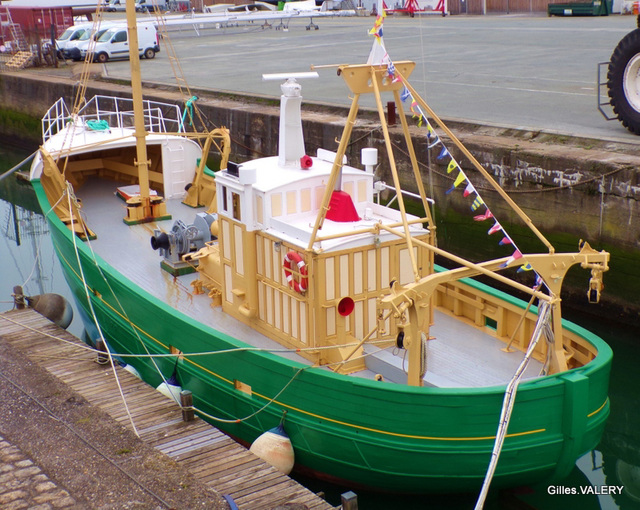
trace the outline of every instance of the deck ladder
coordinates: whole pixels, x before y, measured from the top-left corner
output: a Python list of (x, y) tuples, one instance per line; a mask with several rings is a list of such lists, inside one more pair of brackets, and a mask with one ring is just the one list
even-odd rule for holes
[(544, 335), (548, 341), (553, 339), (553, 332), (551, 328), (550, 321), (552, 307), (548, 302), (544, 301), (539, 304), (538, 317), (526, 354), (508, 385), (505, 394), (498, 428), (490, 462), (481, 491), (474, 510), (482, 510), (488, 493), (489, 487), (493, 477), (504, 442), (516, 397), (517, 387), (540, 338)]

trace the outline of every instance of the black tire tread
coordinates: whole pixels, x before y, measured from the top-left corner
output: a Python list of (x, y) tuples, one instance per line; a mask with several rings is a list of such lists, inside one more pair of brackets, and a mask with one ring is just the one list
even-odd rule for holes
[(640, 52), (640, 29), (636, 29), (624, 37), (618, 44), (612, 54), (608, 68), (607, 79), (608, 94), (610, 99), (610, 103), (614, 112), (625, 127), (634, 134), (640, 134), (640, 111), (637, 111), (629, 102), (624, 92), (623, 80), (626, 67), (630, 60)]

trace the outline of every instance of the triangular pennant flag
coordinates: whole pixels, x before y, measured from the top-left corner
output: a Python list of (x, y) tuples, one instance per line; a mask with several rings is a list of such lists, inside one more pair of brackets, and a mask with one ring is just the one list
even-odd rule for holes
[(466, 176), (461, 170), (458, 175), (458, 176), (454, 182), (453, 186), (456, 187), (461, 184), (461, 183), (466, 181)]
[(503, 246), (504, 245), (512, 244), (512, 243), (511, 239), (507, 236), (505, 236), (499, 243), (499, 245)]
[(430, 149), (440, 143), (441, 141), (437, 135), (435, 135), (435, 141), (430, 144), (429, 144), (427, 148)]
[(527, 263), (518, 268), (517, 272), (519, 273), (521, 272), (530, 271), (534, 268), (528, 263)]
[(390, 60), (387, 66), (387, 72), (388, 76), (392, 78), (392, 80), (395, 76), (396, 70), (394, 64)]
[(428, 121), (427, 124), (427, 137), (429, 141), (435, 134), (435, 133), (430, 123)]
[(489, 209), (487, 209), (485, 213), (486, 214), (474, 216), (474, 221), (484, 221), (488, 219), (493, 218), (493, 215)]
[(382, 15), (377, 16), (373, 27), (369, 32), (370, 35), (374, 35), (377, 39), (381, 38), (383, 35), (382, 24), (383, 26), (383, 19), (386, 15), (386, 12), (385, 14), (384, 10)]
[(406, 86), (405, 86), (402, 91), (401, 96), (401, 101), (404, 102), (411, 96), (410, 92)]
[(536, 289), (537, 288), (541, 286), (544, 282), (540, 275), (537, 272), (534, 285)]
[(449, 164), (447, 168), (447, 173), (451, 173), (457, 166), (457, 165), (456, 161), (452, 159)]
[(437, 156), (437, 160), (440, 160), (444, 158), (445, 156), (449, 155), (449, 153), (446, 147), (443, 146), (441, 150), (439, 155)]
[(446, 195), (452, 192), (459, 184), (465, 181), (466, 181), (466, 177), (464, 173), (460, 171), (452, 186), (449, 190), (446, 191)]
[(471, 183), (468, 183), (463, 193), (463, 196), (466, 197), (470, 194), (473, 193), (475, 193), (475, 189)]
[(522, 253), (518, 250), (516, 250), (513, 254), (506, 262), (499, 266), (499, 268), (504, 268), (508, 266), (516, 260), (523, 257)]
[(477, 195), (474, 201), (471, 206), (472, 211), (476, 211), (478, 208), (484, 204), (483, 200), (478, 196)]
[(491, 235), (500, 230), (501, 230), (501, 225), (496, 221), (494, 225), (488, 230), (488, 235)]

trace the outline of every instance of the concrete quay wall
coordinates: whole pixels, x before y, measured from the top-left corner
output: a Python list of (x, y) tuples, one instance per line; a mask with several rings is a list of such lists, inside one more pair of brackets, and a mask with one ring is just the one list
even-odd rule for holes
[[(573, 138), (541, 132), (537, 133), (452, 122), (451, 128), (500, 185), (506, 189), (539, 229), (547, 235), (559, 251), (575, 251), (578, 239), (587, 240), (594, 248), (611, 250), (616, 272), (610, 271), (605, 280), (612, 279), (616, 306), (640, 308), (640, 299), (629, 290), (640, 287), (640, 272), (636, 268), (640, 258), (640, 208), (640, 145)], [(427, 139), (425, 127), (410, 121), (413, 140), (427, 192), (436, 200), (439, 244), (472, 259), (509, 255), (491, 248), (495, 253), (482, 252), (481, 245), (496, 245), (500, 239), (486, 238), (490, 222), (473, 222), (469, 199), (462, 196), (465, 184), (447, 195), (458, 172), (446, 173), (450, 157), (438, 158), (443, 146)], [(275, 154), (277, 150), (279, 123), (277, 100), (216, 93), (212, 90), (192, 90), (209, 126), (229, 127), (232, 139), (231, 158), (237, 161)], [(39, 118), (61, 96), (72, 106), (79, 82), (72, 77), (53, 77), (35, 72), (0, 74), (0, 110), (20, 112), (31, 118)], [(547, 251), (446, 136), (441, 135), (441, 139), (501, 224), (523, 251)], [(318, 147), (336, 150), (348, 112), (344, 107), (304, 103), (303, 115), (307, 152), (314, 155)], [(385, 154), (383, 137), (377, 114), (366, 110), (358, 119), (347, 154), (350, 163), (359, 166), (361, 147), (378, 147), (380, 155)], [(89, 81), (86, 98), (96, 94), (129, 96), (127, 84), (101, 80)], [(144, 98), (184, 104), (176, 90), (166, 86), (147, 84)], [(400, 152), (396, 156), (401, 179), (409, 190), (415, 191), (407, 158)], [(381, 159), (377, 174), (388, 183), (392, 183), (388, 162)], [(403, 147), (403, 138), (399, 122), (391, 130), (394, 146)], [(585, 292), (588, 273), (584, 273), (579, 293)]]

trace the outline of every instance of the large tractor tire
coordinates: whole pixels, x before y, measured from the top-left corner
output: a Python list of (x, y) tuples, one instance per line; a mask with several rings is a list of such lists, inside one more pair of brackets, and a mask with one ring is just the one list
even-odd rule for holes
[(636, 29), (625, 36), (619, 43), (612, 54), (608, 68), (607, 79), (608, 92), (613, 110), (617, 117), (628, 130), (640, 136), (640, 29)]

